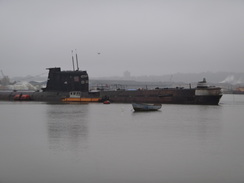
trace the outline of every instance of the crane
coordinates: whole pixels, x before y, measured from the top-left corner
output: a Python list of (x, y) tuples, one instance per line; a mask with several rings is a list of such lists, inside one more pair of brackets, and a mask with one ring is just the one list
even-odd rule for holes
[(1, 73), (3, 77), (0, 81), (0, 85), (1, 84), (5, 86), (9, 84), (10, 82), (8, 76), (5, 76), (2, 70), (1, 69)]

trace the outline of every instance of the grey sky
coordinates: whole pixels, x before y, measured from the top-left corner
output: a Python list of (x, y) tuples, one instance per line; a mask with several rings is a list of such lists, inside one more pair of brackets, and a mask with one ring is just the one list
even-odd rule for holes
[(77, 49), (80, 69), (88, 71), (90, 77), (121, 75), (127, 70), (133, 75), (158, 75), (189, 72), (194, 73), (210, 71), (212, 72), (223, 71), (243, 72), (244, 64), (244, 0), (231, 0), (227, 1), (221, 0), (148, 0), (60, 0), (28, 0), (0, 0), (0, 68), (6, 75), (13, 76), (38, 75), (45, 72), (48, 67), (60, 67), (64, 70), (72, 70), (71, 51)]

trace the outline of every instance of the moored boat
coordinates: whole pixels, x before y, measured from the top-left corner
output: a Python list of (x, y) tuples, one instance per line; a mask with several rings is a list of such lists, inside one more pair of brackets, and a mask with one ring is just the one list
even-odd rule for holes
[(162, 106), (161, 104), (155, 104), (141, 103), (132, 103), (133, 109), (136, 111), (155, 111), (159, 110)]
[(222, 96), (222, 91), (220, 87), (210, 86), (207, 85), (206, 79), (202, 79), (204, 80), (199, 82), (196, 88), (185, 88), (181, 87), (171, 88), (144, 89), (132, 90), (127, 90), (105, 91), (100, 91), (100, 97), (108, 99), (114, 103), (148, 103), (171, 104), (187, 104), (210, 105), (218, 105), (219, 101)]
[(61, 99), (61, 101), (66, 102), (100, 102), (101, 100), (101, 98), (89, 96), (82, 96), (83, 93), (79, 91), (71, 91), (70, 93), (69, 91), (69, 96), (67, 97), (63, 97), (65, 98)]

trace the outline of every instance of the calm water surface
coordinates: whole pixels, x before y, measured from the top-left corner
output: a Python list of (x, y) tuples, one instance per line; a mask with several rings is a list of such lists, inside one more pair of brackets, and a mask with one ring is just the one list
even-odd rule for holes
[(0, 102), (0, 183), (112, 183), (222, 183), (244, 183), (244, 95), (224, 95), (219, 106), (177, 105), (164, 105), (159, 112), (133, 112), (131, 104), (112, 104), (108, 105), (91, 103), (87, 104), (51, 104), (39, 102)]

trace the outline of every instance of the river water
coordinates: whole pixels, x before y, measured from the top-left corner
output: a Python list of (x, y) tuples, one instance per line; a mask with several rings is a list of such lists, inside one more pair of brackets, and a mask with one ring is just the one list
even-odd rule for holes
[(94, 103), (84, 104), (52, 104), (41, 102), (0, 102), (0, 183), (134, 183), (237, 183), (244, 183), (244, 95), (223, 95), (219, 106), (184, 105), (173, 105), (167, 104), (163, 105), (160, 111), (152, 112), (133, 112), (131, 104), (113, 104), (107, 105)]

